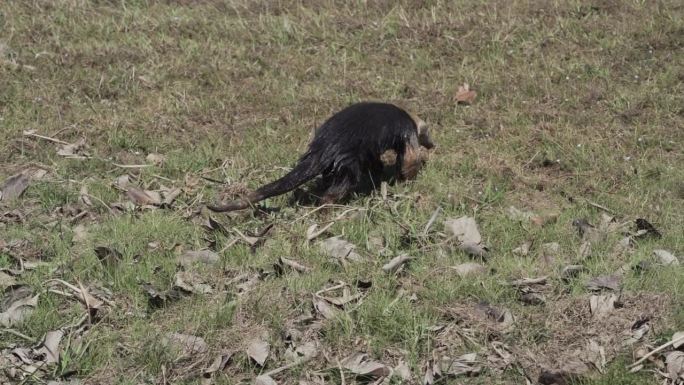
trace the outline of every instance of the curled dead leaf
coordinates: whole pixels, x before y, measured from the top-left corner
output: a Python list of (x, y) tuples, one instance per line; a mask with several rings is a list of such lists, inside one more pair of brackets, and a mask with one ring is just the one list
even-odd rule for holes
[(196, 336), (178, 333), (169, 333), (162, 340), (162, 344), (170, 348), (182, 356), (188, 356), (196, 354), (202, 354), (208, 352), (208, 347), (203, 338)]
[(402, 254), (394, 258), (384, 265), (383, 264), (382, 270), (388, 273), (392, 273), (396, 271), (413, 258), (405, 254)]
[(217, 263), (221, 260), (218, 254), (208, 249), (193, 251), (187, 251), (178, 256), (178, 263), (183, 266), (189, 266), (195, 263), (199, 263), (208, 265), (212, 265)]
[(475, 91), (470, 89), (469, 83), (465, 83), (459, 86), (457, 91), (455, 97), (457, 104), (462, 104), (469, 105), (473, 103), (477, 95)]
[(320, 243), (321, 250), (327, 255), (338, 260), (345, 261), (359, 262), (363, 259), (355, 250), (357, 246), (343, 239), (339, 236), (335, 236), (327, 239)]
[(358, 352), (344, 359), (340, 362), (343, 368), (347, 369), (352, 373), (359, 376), (376, 378), (389, 376), (391, 372), (390, 368), (383, 364), (375, 361), (370, 360), (369, 356), (366, 353)]
[(246, 350), (247, 355), (262, 367), (265, 363), (269, 355), (270, 351), (270, 344), (263, 337), (259, 337), (254, 339), (250, 341), (248, 346)]

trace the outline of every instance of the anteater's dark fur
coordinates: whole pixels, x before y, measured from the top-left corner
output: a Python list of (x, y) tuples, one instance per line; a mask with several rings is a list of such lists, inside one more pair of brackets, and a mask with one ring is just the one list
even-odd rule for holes
[(333, 202), (343, 197), (358, 186), (362, 179), (369, 174), (377, 175), (383, 172), (383, 164), (380, 158), (382, 154), (389, 150), (396, 152), (396, 175), (398, 179), (411, 179), (415, 176), (422, 163), (418, 154), (420, 145), (429, 149), (433, 146), (423, 122), (404, 110), (392, 104), (368, 102), (351, 105), (332, 116), (316, 130), (315, 135), (306, 152), (292, 170), (281, 178), (258, 189), (243, 199), (233, 201), (221, 206), (207, 206), (211, 210), (220, 212), (244, 209), (259, 201), (288, 192), (321, 174), (326, 189), (322, 199), (323, 203)]

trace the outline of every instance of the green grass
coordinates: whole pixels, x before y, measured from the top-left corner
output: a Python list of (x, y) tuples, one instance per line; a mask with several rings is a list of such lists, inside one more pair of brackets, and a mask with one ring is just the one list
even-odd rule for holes
[[(294, 319), (311, 308), (312, 294), (334, 281), (353, 285), (359, 279), (373, 281), (363, 301), (338, 318), (324, 322), (316, 336), (330, 357), (342, 358), (360, 349), (391, 366), (403, 357), (417, 378), (440, 343), (431, 327), (454, 323), (444, 309), (474, 301), (487, 301), (539, 322), (518, 326), (513, 335), (525, 341), (548, 338), (550, 332), (538, 317), (557, 308), (556, 301), (585, 296), (584, 279), (615, 272), (622, 265), (651, 259), (654, 247), (684, 254), (683, 72), (684, 8), (676, 2), (606, 1), (421, 2), (126, 1), (32, 0), (0, 3), (0, 179), (33, 166), (50, 171), (42, 180), (33, 182), (19, 202), (0, 202), (0, 214), (14, 209), (26, 214), (23, 221), (0, 220), (0, 242), (25, 238), (48, 265), (23, 273), (18, 279), (41, 292), (52, 277), (110, 290), (114, 306), (84, 335), (64, 337), (61, 362), (48, 370), (45, 380), (70, 375), (94, 383), (122, 384), (160, 381), (164, 375), (179, 383), (198, 381), (180, 377), (188, 366), (206, 369), (219, 352), (229, 349), (239, 351), (216, 383), (234, 384), (283, 365), (286, 346), (283, 335)], [(239, 215), (215, 216), (231, 231), (254, 232), (274, 223), (265, 243), (254, 251), (240, 242), (222, 251), (220, 264), (197, 268), (215, 290), (212, 294), (187, 296), (160, 309), (150, 309), (141, 282), (165, 291), (172, 286), (177, 269), (175, 244), (196, 251), (213, 240), (220, 251), (236, 236), (205, 232), (193, 211), (221, 196), (224, 187), (201, 177), (256, 187), (283, 174), (307, 145), (312, 129), (345, 104), (367, 99), (403, 102), (429, 123), (438, 146), (416, 182), (391, 186), (389, 203), (375, 195), (352, 200), (349, 205), (365, 209), (333, 225), (326, 235), (341, 235), (356, 245), (367, 261), (341, 268), (304, 239), (308, 226), (331, 219), (345, 209), (303, 216), (312, 209), (288, 205), (289, 196), (270, 199), (266, 204), (282, 211), (264, 216)], [(662, 231), (663, 239), (639, 241), (632, 255), (611, 253), (619, 233), (594, 246), (592, 258), (582, 262), (587, 270), (568, 284), (559, 279), (558, 268), (578, 261), (579, 237), (570, 222), (584, 216), (597, 225), (601, 212), (586, 201), (608, 206), (621, 222), (645, 217)], [(628, 273), (623, 279), (625, 294), (658, 293), (669, 300), (658, 321), (660, 336), (684, 329), (684, 282), (680, 268), (657, 267), (642, 274)], [(486, 264), (492, 271), (483, 277), (461, 279), (449, 267), (471, 259), (443, 240), (443, 218), (474, 215), (492, 255)], [(45, 291), (34, 314), (15, 329), (38, 341), (47, 331), (74, 324), (83, 314), (83, 307), (72, 299)], [(172, 186), (184, 189), (172, 209), (118, 212), (116, 206), (127, 199), (112, 183), (127, 172), (146, 190)], [(553, 289), (545, 309), (522, 306), (506, 280), (550, 274)], [(206, 339), (210, 352), (182, 361), (158, 343), (167, 331), (198, 335)], [(659, 383), (651, 374), (628, 374), (622, 357), (604, 372), (581, 384)], [(263, 370), (241, 353), (249, 336), (266, 329), (273, 350)], [(21, 135), (27, 129), (71, 143), (85, 137), (89, 159), (66, 159), (57, 154), (57, 144)], [(558, 214), (558, 220), (542, 227), (509, 219), (508, 207)], [(459, 379), (467, 383), (519, 383), (524, 380), (518, 370), (505, 370), (503, 378), (486, 368), (480, 377)], [(295, 383), (307, 373), (337, 365), (318, 360), (276, 376), (280, 383)], [(279, 257), (293, 258), (312, 268), (311, 273), (268, 274)], [(399, 277), (386, 275), (380, 268), (394, 255), (404, 252), (416, 257)], [(541, 243), (559, 242), (558, 266), (545, 267), (538, 256)], [(103, 266), (92, 249), (107, 245), (120, 251), (123, 259), (114, 266)], [(250, 292), (240, 296), (234, 278), (243, 273), (266, 276)], [(484, 352), (488, 343), (481, 329), (473, 337), (481, 346), (450, 344), (450, 353)], [(473, 106), (457, 105), (453, 96), (464, 82), (479, 93)], [(148, 153), (164, 154), (162, 166), (125, 170), (113, 164), (143, 164)], [(443, 209), (428, 238), (419, 235), (436, 207)], [(75, 224), (84, 224), (89, 235), (85, 242), (71, 243)], [(380, 256), (369, 240), (382, 235), (391, 256)], [(529, 257), (516, 256), (511, 251), (527, 240), (534, 242)], [(0, 349), (26, 342), (13, 334), (3, 333)], [(17, 267), (9, 252), (0, 251), (0, 268)], [(86, 207), (78, 197), (86, 185), (94, 206)], [(68, 208), (87, 209), (91, 214), (73, 219)], [(337, 369), (329, 380), (341, 384)]]

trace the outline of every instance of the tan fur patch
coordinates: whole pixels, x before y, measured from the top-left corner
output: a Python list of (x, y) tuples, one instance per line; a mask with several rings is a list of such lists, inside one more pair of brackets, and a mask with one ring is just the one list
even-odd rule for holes
[(401, 168), (401, 175), (403, 179), (410, 180), (415, 179), (421, 167), (423, 162), (421, 157), (420, 150), (410, 145), (406, 147), (406, 149), (403, 158)]

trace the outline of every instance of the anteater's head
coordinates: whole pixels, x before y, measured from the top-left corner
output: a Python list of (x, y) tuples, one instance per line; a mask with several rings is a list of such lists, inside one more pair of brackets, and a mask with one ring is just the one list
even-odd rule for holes
[(419, 145), (427, 149), (431, 149), (435, 147), (435, 144), (433, 143), (429, 133), (429, 128), (426, 122), (413, 113), (409, 111), (408, 113), (416, 125), (418, 137), (418, 141)]

